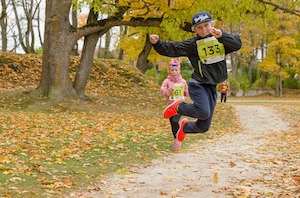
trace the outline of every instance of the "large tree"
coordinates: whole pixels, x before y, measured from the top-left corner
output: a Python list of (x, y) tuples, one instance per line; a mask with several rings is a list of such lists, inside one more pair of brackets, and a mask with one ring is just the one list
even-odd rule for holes
[[(45, 34), (41, 81), (37, 91), (50, 99), (61, 100), (66, 99), (83, 98), (83, 92), (76, 92), (81, 88), (85, 87), (85, 85), (90, 68), (92, 59), (92, 55), (94, 51), (96, 38), (98, 38), (110, 29), (111, 27), (123, 25), (138, 26), (158, 26), (161, 22), (162, 18), (149, 18), (129, 17), (124, 13), (130, 9), (126, 6), (118, 6), (119, 11), (105, 19), (99, 20), (80, 28), (75, 27), (70, 24), (69, 17), (70, 10), (72, 6), (72, 0), (46, 0)], [(85, 46), (84, 47), (82, 61), (86, 61), (77, 71), (75, 81), (72, 83), (69, 77), (69, 60), (71, 52), (78, 39), (84, 36), (86, 36)], [(72, 86), (75, 85), (76, 89)], [(125, 20), (124, 17), (128, 17)], [(85, 51), (91, 51), (88, 53)]]

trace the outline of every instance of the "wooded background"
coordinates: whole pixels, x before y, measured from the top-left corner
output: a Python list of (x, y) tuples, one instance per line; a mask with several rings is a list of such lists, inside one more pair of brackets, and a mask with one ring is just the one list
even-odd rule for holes
[[(231, 71), (230, 76), (231, 84), (243, 89), (264, 89), (275, 88), (277, 96), (282, 96), (283, 85), (289, 88), (299, 88), (300, 54), (300, 23), (300, 1), (294, 0), (221, 0), (216, 1), (206, 0), (202, 1), (188, 0), (161, 1), (147, 0), (140, 1), (130, 0), (109, 0), (105, 1), (73, 0), (1, 0), (2, 7), (0, 20), (2, 52), (13, 50), (18, 46), (26, 53), (41, 53), (43, 57), (42, 72), (40, 82), (36, 91), (37, 94), (46, 96), (51, 99), (63, 99), (74, 98), (85, 99), (85, 89), (95, 56), (103, 58), (113, 58), (129, 61), (143, 73), (150, 69), (161, 70), (161, 66), (169, 60), (157, 54), (153, 49), (147, 38), (149, 34), (155, 33), (165, 40), (185, 40), (195, 35), (189, 31), (191, 18), (197, 11), (209, 11), (216, 21), (216, 26), (230, 33), (236, 33), (241, 36), (243, 47), (237, 53), (231, 54), (228, 58)], [(74, 78), (69, 78), (69, 63), (71, 55), (82, 55)], [(14, 47), (8, 50), (8, 41), (14, 42)], [(83, 47), (79, 52), (78, 45), (79, 41), (83, 42)], [(112, 52), (108, 46), (116, 46)], [(112, 32), (112, 28), (117, 28), (118, 31)], [(187, 59), (181, 58), (182, 63)], [(104, 45), (98, 44), (104, 41)]]

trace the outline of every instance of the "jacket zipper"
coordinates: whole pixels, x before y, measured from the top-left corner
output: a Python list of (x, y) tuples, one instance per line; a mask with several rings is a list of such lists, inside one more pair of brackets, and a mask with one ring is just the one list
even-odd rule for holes
[(199, 74), (200, 72), (201, 77), (203, 77), (202, 69), (200, 60), (198, 60)]

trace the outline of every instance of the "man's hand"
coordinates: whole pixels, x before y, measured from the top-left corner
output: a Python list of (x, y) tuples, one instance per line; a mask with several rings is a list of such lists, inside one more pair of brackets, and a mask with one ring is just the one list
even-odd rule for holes
[(216, 38), (220, 38), (222, 35), (222, 31), (220, 29), (212, 28), (209, 32), (210, 34)]

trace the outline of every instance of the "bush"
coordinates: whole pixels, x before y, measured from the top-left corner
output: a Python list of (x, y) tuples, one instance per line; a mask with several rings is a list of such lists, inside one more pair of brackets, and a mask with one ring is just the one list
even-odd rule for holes
[(192, 72), (193, 68), (189, 62), (187, 61), (182, 62), (180, 64), (182, 72), (183, 71), (187, 70), (191, 70)]
[(263, 80), (260, 78), (258, 79), (252, 84), (252, 88), (255, 89), (262, 89), (263, 87)]
[(267, 87), (269, 87), (273, 89), (276, 89), (276, 77), (272, 77), (266, 80), (268, 81), (266, 83)]
[(227, 81), (229, 85), (231, 91), (232, 90), (238, 91), (240, 88), (239, 82), (237, 81), (238, 80), (233, 77), (233, 76), (229, 76)]
[(245, 74), (243, 74), (241, 78), (239, 80), (240, 84), (240, 88), (245, 91), (249, 89), (250, 85), (250, 80), (249, 80), (247, 75)]
[(300, 87), (300, 82), (298, 81), (294, 78), (287, 78), (289, 79), (285, 79), (284, 82), (283, 86), (284, 88), (293, 89), (299, 89)]
[(194, 71), (190, 70), (183, 70), (181, 73), (183, 78), (188, 82), (190, 80), (192, 72)]
[(158, 73), (157, 69), (153, 68), (151, 69), (146, 71), (145, 75), (147, 78), (156, 82), (157, 80)]
[(166, 70), (162, 70), (158, 76), (157, 81), (160, 86), (161, 86), (162, 83), (168, 75), (168, 71)]

